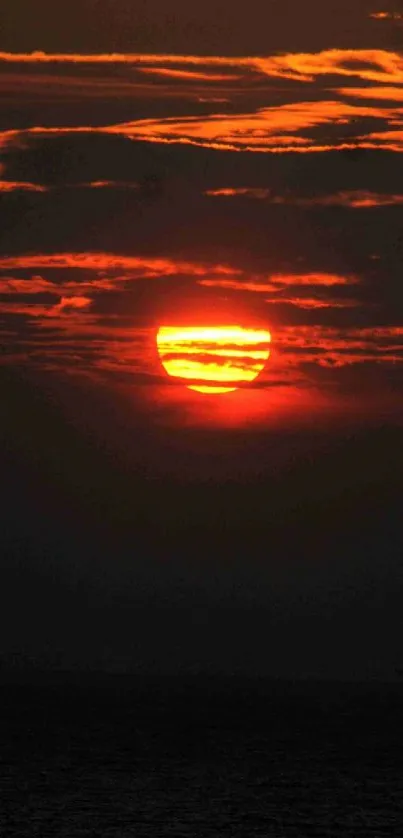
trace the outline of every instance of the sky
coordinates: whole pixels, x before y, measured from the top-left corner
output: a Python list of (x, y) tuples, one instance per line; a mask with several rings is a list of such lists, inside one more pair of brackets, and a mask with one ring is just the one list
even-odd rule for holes
[[(222, 1), (201, 4), (99, 0), (60, 2), (15, 0), (0, 21), (0, 385), (0, 461), (3, 484), (0, 575), (1, 660), (50, 669), (235, 673), (294, 678), (391, 678), (401, 664), (402, 594), (400, 509), (403, 438), (403, 298), (401, 285), (403, 188), (403, 6), (358, 0), (252, 1), (247, 7)], [(232, 332), (217, 340), (211, 329), (225, 325), (254, 330), (253, 350)], [(203, 392), (207, 365), (226, 387), (227, 393)], [(182, 331), (210, 327), (200, 343)], [(160, 329), (175, 329), (161, 353)]]

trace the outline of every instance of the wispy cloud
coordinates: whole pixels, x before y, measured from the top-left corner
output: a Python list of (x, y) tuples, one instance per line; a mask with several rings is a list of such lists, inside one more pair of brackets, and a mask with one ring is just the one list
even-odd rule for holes
[(48, 187), (42, 185), (29, 182), (10, 181), (6, 180), (0, 180), (0, 193), (8, 193), (22, 191), (30, 192), (43, 193), (48, 191)]
[(269, 198), (270, 194), (270, 190), (265, 188), (249, 187), (242, 187), (238, 188), (232, 187), (224, 187), (222, 188), (206, 190), (204, 194), (208, 196), (217, 197), (238, 197), (238, 196), (250, 198), (263, 199)]
[(355, 308), (359, 306), (360, 302), (357, 300), (346, 300), (336, 299), (329, 297), (326, 299), (321, 299), (317, 297), (303, 297), (299, 296), (291, 297), (281, 296), (283, 297), (270, 297), (265, 301), (268, 302), (272, 305), (290, 305), (296, 308), (308, 310), (325, 309), (338, 309)]
[(390, 130), (376, 132), (376, 131), (369, 133), (368, 138), (369, 142), (373, 145), (373, 147), (385, 150), (389, 150), (399, 152), (403, 152), (403, 127), (402, 129)]
[[(366, 148), (384, 147), (393, 150), (402, 150), (401, 136), (397, 142), (397, 131), (391, 135), (387, 130), (377, 133), (360, 133), (359, 128), (361, 120), (395, 120), (403, 113), (403, 109), (356, 105), (335, 101), (310, 101), (260, 109), (256, 112), (230, 115), (215, 114), (204, 116), (138, 120), (134, 122), (101, 127), (86, 126), (49, 128), (38, 126), (20, 131), (7, 131), (0, 135), (0, 145), (6, 148), (19, 143), (25, 138), (85, 134), (100, 134), (120, 136), (148, 142), (185, 144), (221, 150), (281, 153), (290, 152), (308, 153), (357, 147)], [(333, 139), (326, 130), (322, 139), (317, 140), (315, 136), (321, 127), (352, 125), (351, 135), (345, 135), (345, 129), (336, 132)]]
[(303, 326), (286, 326), (281, 329), (276, 337), (279, 350), (286, 355), (293, 366), (308, 362), (323, 367), (334, 366), (339, 367), (368, 362), (392, 364), (403, 363), (403, 328), (389, 327), (371, 329), (367, 328), (343, 329), (325, 326), (315, 326), (311, 327)]
[[(6, 148), (38, 136), (59, 136), (77, 133), (95, 133), (120, 136), (152, 143), (171, 143), (226, 150), (278, 153), (308, 153), (350, 148), (402, 150), (401, 138), (390, 136), (388, 129), (402, 118), (403, 55), (393, 51), (373, 49), (361, 50), (333, 49), (315, 53), (290, 53), (282, 55), (226, 57), (216, 56), (133, 54), (88, 55), (32, 53), (28, 54), (0, 53), (0, 62), (19, 65), (19, 72), (11, 75), (17, 87), (24, 83), (23, 67), (27, 64), (27, 85), (34, 67), (43, 64), (51, 65), (56, 72), (55, 83), (80, 92), (80, 86), (88, 83), (87, 77), (61, 81), (64, 70), (72, 64), (102, 68), (105, 78), (91, 78), (90, 82), (105, 92), (108, 73), (122, 65), (127, 67), (127, 79), (109, 78), (111, 84), (126, 83), (128, 95), (140, 95), (138, 85), (146, 74), (150, 79), (150, 92), (159, 90), (163, 98), (191, 92), (192, 102), (210, 102), (209, 114), (195, 114), (193, 108), (183, 116), (183, 104), (176, 115), (108, 124), (82, 124), (53, 126), (49, 124), (28, 127), (21, 131), (9, 130), (0, 134), (0, 145)], [(233, 95), (241, 97), (236, 112), (227, 113), (220, 105)], [(47, 85), (37, 72), (36, 79), (40, 89), (46, 92)], [(280, 90), (282, 104), (273, 104)], [(305, 93), (314, 88), (316, 95), (312, 98)], [(340, 88), (340, 78), (348, 85)], [(1, 77), (7, 85), (7, 72)], [(263, 86), (270, 79), (270, 88)], [(361, 101), (370, 98), (372, 103)]]
[[(134, 139), (152, 142), (178, 142), (220, 149), (255, 151), (273, 151), (277, 150), (310, 151), (348, 146), (348, 142), (336, 135), (332, 141), (326, 133), (326, 144), (317, 141), (311, 132), (328, 125), (354, 125), (361, 120), (383, 120), (396, 117), (401, 112), (396, 108), (387, 109), (380, 107), (349, 104), (345, 102), (327, 100), (292, 103), (275, 107), (263, 108), (253, 113), (233, 114), (225, 115), (217, 114), (197, 117), (175, 118), (171, 117), (158, 120), (140, 120), (134, 123), (113, 127), (106, 129), (109, 133), (121, 133)], [(363, 147), (368, 141), (365, 135), (359, 138), (356, 126), (353, 135)]]
[(288, 78), (303, 81), (312, 81), (316, 76), (327, 75), (356, 76), (362, 79), (384, 82), (401, 81), (403, 77), (403, 58), (399, 53), (380, 49), (333, 49), (312, 53), (289, 53), (264, 57), (244, 56), (233, 57), (160, 54), (120, 53), (88, 54), (60, 53), (51, 54), (38, 51), (31, 53), (20, 53), (0, 52), (0, 62), (16, 64), (46, 64), (67, 65), (71, 64), (94, 65), (122, 64), (155, 67), (168, 67), (173, 64), (176, 68), (201, 67), (222, 67), (257, 72), (265, 76)]
[(62, 297), (57, 303), (45, 305), (39, 302), (22, 302), (16, 298), (12, 302), (6, 303), (0, 303), (0, 311), (3, 313), (24, 315), (30, 318), (58, 318), (64, 314), (74, 311), (81, 311), (90, 307), (91, 303), (91, 299), (84, 297), (73, 297)]
[(387, 86), (372, 86), (354, 87), (346, 87), (338, 88), (337, 91), (341, 96), (348, 97), (352, 99), (358, 99), (385, 100), (391, 102), (399, 102), (403, 101), (403, 87), (398, 87), (393, 85)]
[(338, 206), (347, 208), (366, 209), (377, 207), (394, 206), (403, 204), (403, 194), (387, 194), (379, 193), (363, 190), (355, 191), (343, 191), (329, 195), (317, 196), (310, 198), (297, 197), (293, 198), (283, 197), (279, 196), (275, 199), (275, 203), (288, 203), (306, 207), (313, 207), (317, 206), (328, 207)]
[(399, 205), (403, 205), (403, 194), (376, 193), (369, 190), (347, 190), (328, 195), (304, 196), (289, 193), (282, 195), (273, 193), (270, 189), (256, 188), (237, 188), (226, 187), (212, 190), (206, 190), (204, 194), (213, 197), (243, 197), (264, 200), (274, 204), (308, 207), (330, 207), (337, 206), (363, 209), (368, 208)]
[(249, 291), (253, 293), (264, 293), (268, 291), (278, 290), (285, 287), (306, 287), (327, 288), (337, 286), (345, 286), (357, 284), (358, 280), (356, 276), (344, 276), (335, 274), (323, 273), (295, 273), (283, 274), (275, 273), (264, 277), (257, 278), (253, 280), (242, 278), (232, 278), (228, 279), (222, 278), (211, 278), (198, 280), (199, 284), (204, 286), (225, 288), (237, 291)]
[(223, 82), (239, 80), (242, 76), (231, 74), (206, 73), (181, 69), (153, 67), (140, 67), (139, 72), (146, 74), (164, 78), (191, 81)]
[(397, 11), (376, 11), (369, 14), (369, 18), (380, 21), (386, 21), (390, 20), (395, 21), (399, 21), (403, 20), (403, 14)]
[(5, 180), (0, 180), (0, 193), (24, 192), (43, 193), (47, 193), (57, 189), (71, 190), (84, 189), (103, 189), (126, 190), (132, 190), (137, 191), (141, 189), (140, 185), (134, 182), (124, 181), (113, 181), (103, 180), (88, 182), (65, 183), (52, 186), (45, 184), (21, 181)]
[(303, 274), (272, 274), (266, 277), (224, 279), (220, 278), (198, 280), (198, 284), (205, 286), (225, 289), (235, 292), (256, 294), (264, 296), (265, 302), (277, 306), (290, 306), (304, 310), (327, 309), (341, 309), (354, 308), (360, 305), (360, 301), (349, 297), (334, 296), (331, 292), (334, 288), (342, 289), (358, 284), (358, 278), (354, 276), (344, 276), (335, 274), (319, 273)]
[(60, 301), (56, 307), (55, 306), (54, 312), (60, 313), (67, 310), (76, 309), (81, 310), (90, 308), (91, 303), (91, 299), (87, 297), (81, 296), (71, 296), (69, 297), (62, 297)]
[(237, 271), (225, 265), (177, 260), (158, 257), (141, 257), (124, 255), (113, 253), (91, 252), (83, 252), (79, 253), (71, 253), (27, 254), (15, 256), (6, 256), (0, 257), (0, 269), (7, 270), (45, 268), (49, 269), (56, 268), (60, 269), (67, 268), (100, 271), (113, 271), (122, 270), (134, 275), (145, 277), (169, 276), (182, 274), (196, 277), (214, 274), (220, 275), (233, 274)]

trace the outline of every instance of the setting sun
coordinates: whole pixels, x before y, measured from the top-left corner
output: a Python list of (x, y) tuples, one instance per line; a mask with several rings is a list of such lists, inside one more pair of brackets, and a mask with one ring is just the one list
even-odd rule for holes
[(162, 365), (168, 375), (185, 384), (190, 389), (203, 393), (228, 393), (245, 384), (252, 382), (262, 372), (270, 355), (269, 345), (271, 340), (270, 334), (267, 330), (247, 329), (233, 325), (227, 326), (162, 326), (157, 333), (157, 346)]

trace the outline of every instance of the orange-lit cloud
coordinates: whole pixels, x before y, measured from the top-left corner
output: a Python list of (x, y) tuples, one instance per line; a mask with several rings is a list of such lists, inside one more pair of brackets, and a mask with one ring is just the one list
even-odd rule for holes
[(269, 75), (272, 63), (279, 69), (292, 74), (292, 78), (308, 81), (312, 81), (316, 78), (323, 75), (338, 75), (348, 77), (358, 77), (363, 80), (387, 83), (395, 82), (400, 83), (403, 78), (403, 56), (399, 53), (391, 51), (375, 49), (335, 49), (314, 53), (302, 53), (288, 54), (284, 56), (255, 59), (263, 72)]
[(403, 20), (403, 16), (400, 12), (394, 11), (380, 11), (376, 12), (370, 13), (369, 18), (376, 20), (391, 20), (396, 21)]
[(270, 203), (306, 207), (325, 206), (336, 206), (358, 208), (366, 208), (399, 205), (403, 204), (403, 194), (376, 193), (369, 190), (347, 190), (332, 194), (307, 197), (289, 194), (283, 195), (275, 195), (269, 189), (259, 188), (234, 188), (227, 187), (213, 190), (208, 190), (203, 194), (214, 197), (245, 197), (266, 200)]
[[(48, 185), (22, 181), (16, 181), (0, 179), (0, 192), (7, 193), (22, 191), (41, 193), (51, 192), (53, 188), (62, 189), (111, 189), (138, 190), (141, 188), (139, 183), (126, 181), (120, 181), (102, 180), (86, 182), (67, 183), (59, 184), (55, 187)], [(4, 167), (0, 167), (0, 172), (4, 171)]]
[(48, 188), (42, 185), (28, 182), (10, 181), (4, 180), (0, 180), (0, 193), (9, 193), (17, 191), (24, 191), (42, 193), (47, 192)]
[(35, 294), (54, 293), (57, 288), (54, 283), (39, 276), (35, 276), (28, 280), (10, 277), (0, 277), (0, 295), (19, 294)]
[(341, 96), (343, 96), (355, 99), (359, 98), (377, 100), (384, 100), (392, 102), (398, 102), (403, 101), (403, 87), (391, 86), (378, 86), (356, 87), (348, 87), (338, 88), (337, 91)]
[(140, 67), (139, 72), (166, 78), (177, 79), (192, 81), (204, 81), (217, 82), (238, 80), (240, 77), (239, 75), (229, 74), (205, 73), (194, 71), (169, 68), (147, 67)]
[(270, 189), (252, 187), (236, 188), (226, 187), (223, 188), (207, 190), (203, 193), (208, 196), (217, 197), (236, 197), (241, 196), (259, 199), (267, 199), (270, 195)]
[(359, 301), (351, 300), (321, 299), (313, 297), (312, 298), (300, 297), (289, 298), (287, 297), (273, 297), (266, 300), (271, 304), (291, 305), (298, 308), (307, 310), (324, 309), (337, 309), (354, 308), (360, 305)]
[(0, 149), (7, 149), (11, 146), (15, 147), (21, 144), (21, 132), (15, 129), (0, 131)]
[[(266, 151), (275, 150), (296, 150), (302, 151), (317, 150), (324, 147), (312, 138), (301, 136), (299, 132), (312, 130), (330, 124), (347, 124), (354, 120), (371, 118), (378, 119), (385, 119), (387, 115), (383, 108), (371, 106), (356, 105), (335, 101), (320, 101), (294, 102), (294, 103), (261, 109), (254, 113), (232, 114), (216, 114), (204, 116), (177, 118), (170, 117), (158, 120), (148, 119), (106, 129), (107, 133), (120, 133), (137, 140), (156, 142), (179, 142), (219, 149)], [(347, 145), (335, 138), (334, 144), (326, 144), (329, 148)], [(396, 109), (391, 112), (391, 116), (397, 113)]]
[[(304, 102), (303, 94), (295, 97), (301, 100), (241, 113), (216, 113), (177, 117), (173, 116), (100, 126), (82, 125), (71, 127), (34, 126), (20, 131), (7, 131), (0, 134), (0, 145), (5, 147), (21, 143), (25, 138), (90, 133), (121, 136), (136, 140), (159, 143), (177, 143), (226, 150), (280, 153), (292, 152), (307, 153), (354, 147), (375, 148), (380, 147), (373, 134), (365, 134), (364, 121), (369, 119), (391, 124), (402, 118), (403, 108), (398, 106), (400, 97), (386, 105), (385, 83), (396, 86), (403, 84), (403, 58), (396, 54), (376, 51), (341, 51), (333, 50), (326, 53), (257, 59), (227, 59), (231, 61), (252, 62), (249, 69), (256, 68), (253, 62), (265, 73), (266, 64), (287, 58), (290, 65), (307, 69), (314, 74), (308, 76), (309, 82), (327, 73), (350, 76), (357, 72), (360, 79), (381, 84), (381, 96), (376, 104), (346, 101), (330, 97), (328, 88), (324, 97)], [(386, 130), (383, 134), (383, 147), (393, 150), (401, 150)], [(350, 87), (335, 92), (351, 100)], [(172, 72), (169, 67), (146, 68)], [(145, 61), (153, 57), (140, 56), (138, 61)], [(171, 56), (164, 56), (159, 58), (169, 63)], [(333, 131), (330, 137), (327, 126), (332, 126)], [(301, 69), (300, 80), (306, 81)], [(208, 62), (214, 60), (202, 58)], [(340, 131), (334, 130), (339, 125)]]
[(172, 276), (179, 274), (191, 275), (197, 277), (213, 273), (220, 275), (231, 274), (240, 272), (227, 266), (218, 264), (208, 264), (163, 258), (127, 256), (113, 253), (91, 252), (77, 253), (29, 254), (17, 256), (0, 257), (0, 267), (4, 270), (39, 268), (72, 268), (99, 271), (112, 271), (121, 270), (140, 274), (144, 277)]
[[(388, 352), (403, 352), (403, 327), (397, 327), (350, 328), (343, 329), (327, 326), (286, 326), (276, 332), (276, 344), (283, 349), (296, 350), (306, 350), (308, 353), (319, 350), (325, 353), (337, 353), (338, 357), (343, 358), (343, 353), (351, 354), (354, 350), (357, 354), (357, 363), (361, 360), (360, 353), (364, 352), (379, 360), (388, 360)], [(403, 363), (403, 353), (400, 359)], [(318, 362), (322, 360), (318, 356)]]
[[(337, 286), (347, 286), (356, 284), (359, 280), (354, 276), (345, 276), (322, 273), (314, 273), (310, 274), (273, 274), (266, 278), (245, 279), (204, 279), (198, 280), (198, 284), (210, 287), (219, 287), (234, 291), (247, 292), (258, 294), (268, 294), (272, 295), (265, 298), (265, 302), (276, 305), (290, 305), (304, 310), (325, 309), (341, 309), (357, 307), (360, 303), (356, 300), (335, 298), (328, 295), (328, 289)], [(311, 289), (310, 296), (306, 295), (307, 289)], [(286, 288), (289, 295), (283, 295)]]
[(67, 310), (76, 309), (81, 310), (89, 308), (91, 304), (91, 299), (83, 296), (72, 296), (70, 297), (62, 297), (59, 303), (53, 309), (54, 313), (60, 313)]
[(323, 199), (322, 205), (327, 206), (331, 205), (348, 206), (358, 208), (366, 208), (399, 205), (403, 204), (403, 194), (382, 194), (369, 191), (358, 191), (356, 192), (345, 192), (337, 193), (332, 196), (327, 196), (327, 199)]
[[(54, 316), (69, 309), (87, 308), (95, 294), (124, 289), (125, 284), (137, 279), (178, 276), (183, 272), (202, 286), (271, 296), (264, 301), (274, 304), (292, 305), (301, 309), (350, 308), (359, 304), (356, 300), (335, 298), (327, 294), (330, 288), (337, 286), (341, 287), (357, 284), (358, 277), (326, 273), (284, 274), (258, 275), (253, 277), (229, 266), (213, 265), (205, 266), (194, 263), (171, 262), (170, 260), (129, 257), (116, 257), (112, 254), (54, 254), (1, 259), (0, 266), (4, 269), (25, 269), (35, 267), (50, 269), (71, 268), (90, 270), (95, 274), (93, 278), (61, 280), (59, 274), (57, 283), (34, 274), (30, 279), (10, 277), (0, 277), (0, 295), (14, 296), (13, 303), (8, 304), (8, 311), (22, 312), (18, 297), (51, 295), (60, 300), (44, 309), (40, 302), (30, 302), (27, 310), (24, 303), (24, 314)], [(123, 272), (115, 275), (116, 271)]]
[(297, 198), (288, 200), (280, 198), (276, 199), (276, 203), (293, 203), (300, 206), (335, 206), (357, 208), (368, 208), (399, 205), (403, 204), (403, 194), (383, 194), (362, 190), (360, 191), (344, 191), (331, 195), (319, 196), (312, 198)]
[(317, 273), (289, 274), (276, 273), (271, 275), (272, 282), (279, 285), (290, 286), (313, 286), (326, 287), (356, 284), (357, 278), (352, 275), (343, 275), (327, 273)]
[(58, 303), (49, 305), (45, 305), (37, 302), (29, 303), (22, 303), (16, 300), (11, 303), (0, 303), (0, 312), (22, 315), (35, 318), (56, 318), (62, 315), (66, 312), (88, 309), (91, 304), (91, 299), (82, 297), (62, 297)]
[(255, 280), (245, 279), (227, 279), (223, 278), (205, 279), (198, 280), (198, 284), (206, 286), (224, 288), (238, 291), (247, 291), (261, 293), (278, 290), (283, 287), (313, 287), (326, 288), (334, 286), (343, 286), (355, 284), (359, 281), (355, 276), (345, 276), (336, 274), (324, 273), (282, 274), (276, 273), (268, 276), (259, 278)]
[(355, 208), (367, 208), (399, 205), (403, 204), (403, 194), (396, 194), (378, 193), (367, 190), (355, 190), (350, 191), (346, 190), (333, 194), (306, 198), (298, 196), (277, 196), (273, 199), (273, 203), (282, 204), (288, 204), (305, 207), (326, 206), (335, 206)]
[[(237, 278), (205, 278), (196, 280), (199, 285), (214, 288), (219, 288), (231, 291), (264, 295), (270, 293), (270, 297), (265, 297), (265, 302), (277, 305), (291, 305), (303, 310), (326, 309), (341, 309), (354, 308), (360, 305), (359, 300), (348, 298), (342, 299), (329, 296), (329, 289), (334, 287), (353, 286), (359, 283), (359, 279), (354, 275), (342, 275), (326, 273), (306, 273), (304, 274), (272, 274), (268, 276), (257, 276), (252, 279), (246, 276)], [(288, 293), (284, 295), (286, 288)]]
[(62, 282), (53, 282), (40, 276), (34, 275), (28, 279), (24, 279), (12, 277), (0, 277), (0, 295), (16, 295), (20, 294), (29, 295), (52, 294), (59, 297), (61, 292), (67, 296), (73, 296), (77, 294), (103, 292), (113, 291), (122, 286), (122, 283), (132, 277), (120, 276), (111, 278), (95, 276), (90, 279), (66, 280)]
[(403, 152), (403, 128), (396, 130), (389, 130), (382, 132), (371, 132), (368, 136), (369, 142), (376, 148), (398, 152)]
[(75, 184), (73, 188), (86, 188), (101, 189), (105, 188), (124, 189), (132, 189), (137, 190), (140, 188), (138, 183), (126, 181), (116, 181), (101, 180), (97, 181), (93, 181), (88, 183), (83, 183)]
[(185, 68), (195, 66), (236, 68), (240, 70), (257, 72), (265, 76), (287, 78), (303, 81), (312, 81), (315, 77), (326, 74), (348, 76), (356, 76), (369, 81), (401, 81), (403, 74), (403, 59), (400, 53), (378, 49), (332, 49), (314, 53), (292, 53), (263, 57), (240, 57), (148, 54), (128, 53), (83, 54), (63, 53), (48, 54), (43, 52), (21, 53), (0, 52), (0, 62), (10, 63), (47, 64), (65, 65), (74, 64), (118, 65), (122, 64), (143, 66), (168, 67), (173, 64), (178, 68), (182, 64)]

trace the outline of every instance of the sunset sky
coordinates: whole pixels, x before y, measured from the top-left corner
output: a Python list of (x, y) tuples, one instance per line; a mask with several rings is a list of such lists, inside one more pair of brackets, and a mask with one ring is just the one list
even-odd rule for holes
[(253, 0), (248, 4), (151, 0), (15, 0), (0, 12), (0, 438), (4, 496), (0, 574), (1, 653), (31, 656), (42, 665), (134, 670), (248, 672), (291, 677), (391, 677), (399, 664), (402, 600), (400, 502), (403, 437), (403, 5), (363, 0)]

